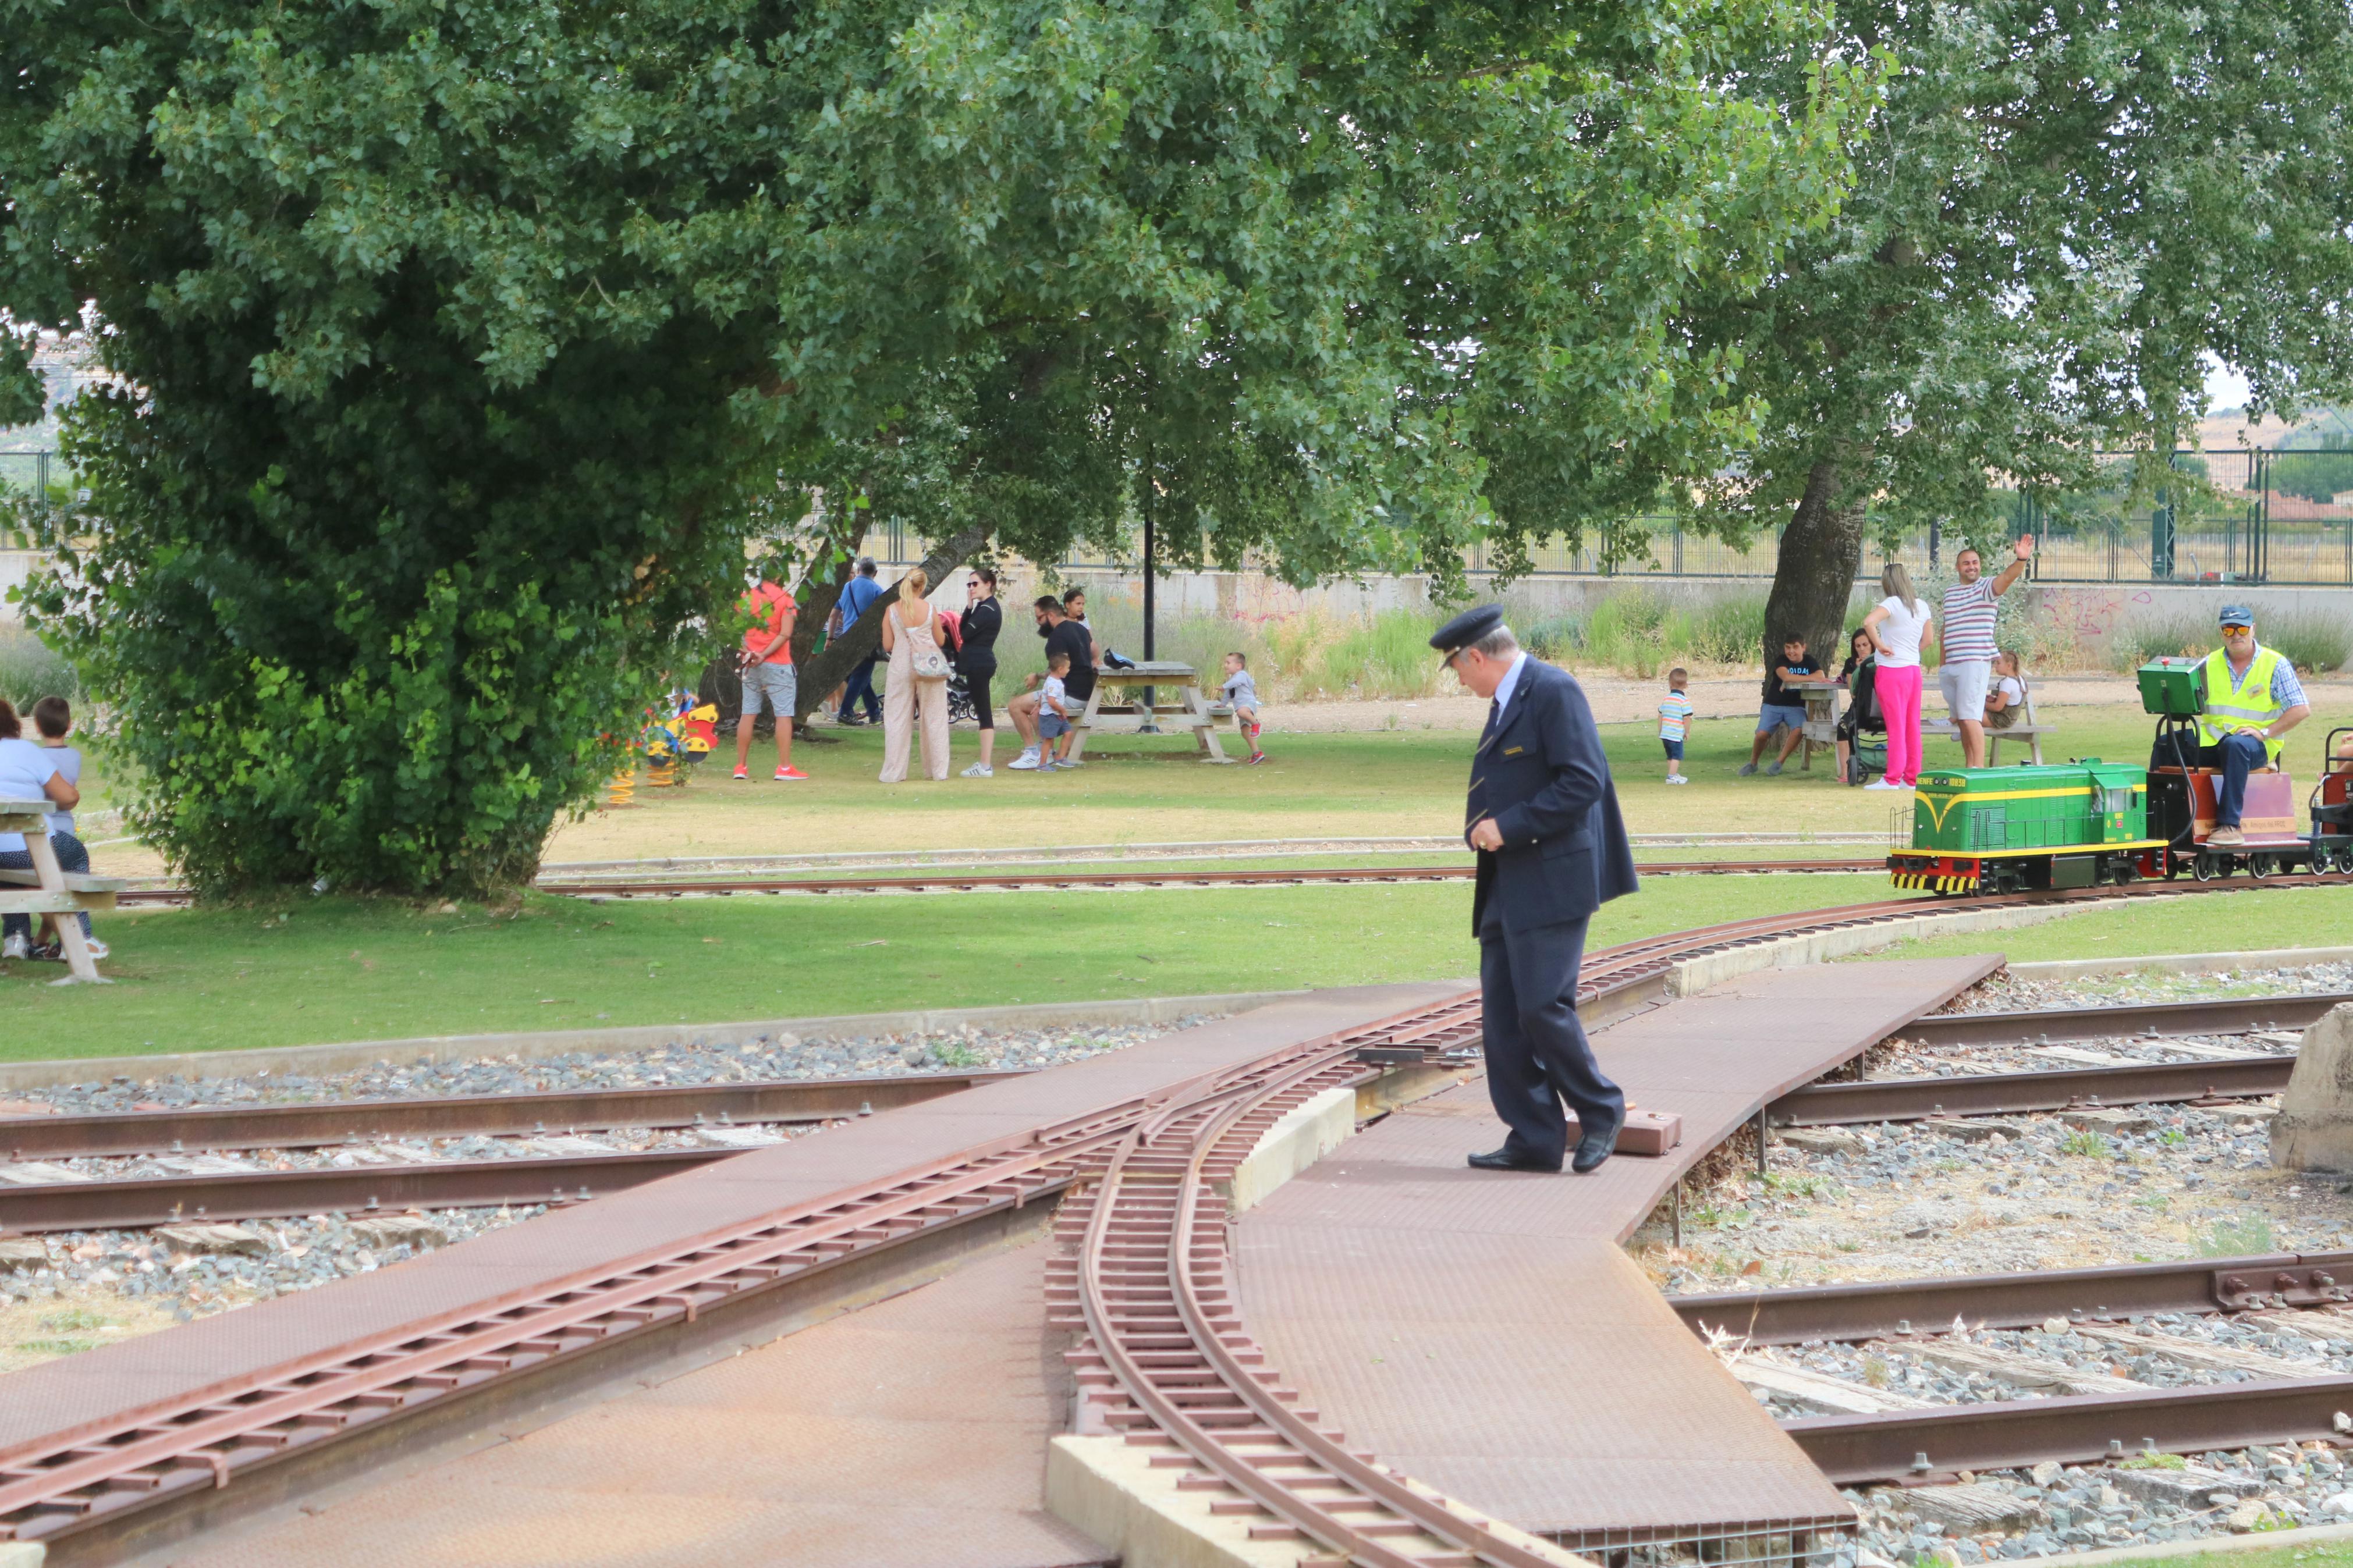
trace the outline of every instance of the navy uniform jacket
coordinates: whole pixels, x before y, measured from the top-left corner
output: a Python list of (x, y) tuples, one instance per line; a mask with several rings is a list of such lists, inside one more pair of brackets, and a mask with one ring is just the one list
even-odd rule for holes
[(1602, 902), (1637, 890), (1636, 871), (1598, 729), (1581, 689), (1569, 674), (1529, 656), (1498, 728), (1482, 738), (1472, 766), (1465, 831), (1482, 816), (1493, 816), (1504, 842), (1502, 850), (1478, 853), (1473, 913), (1473, 935), (1478, 933), (1492, 900), (1505, 929), (1514, 932), (1588, 917)]

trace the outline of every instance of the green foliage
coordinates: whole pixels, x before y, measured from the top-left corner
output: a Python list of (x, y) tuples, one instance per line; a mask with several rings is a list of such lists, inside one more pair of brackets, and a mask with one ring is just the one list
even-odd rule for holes
[(1688, 667), (1754, 667), (1764, 622), (1765, 596), (1761, 591), (1735, 594), (1696, 606), (1634, 587), (1615, 591), (1585, 615), (1532, 618), (1522, 637), (1525, 643), (1547, 658), (1654, 679), (1677, 664)]
[(2105, 1136), (2094, 1130), (2081, 1129), (2067, 1134), (2057, 1146), (2062, 1153), (2094, 1159), (2105, 1159), (2112, 1156), (2113, 1149)]
[(2338, 494), (2353, 490), (2353, 437), (2334, 430), (2323, 437), (2321, 448), (2309, 452), (2284, 453), (2274, 457), (2270, 463), (2271, 487), (2281, 493), (2327, 504)]
[(1957, 0), (1934, 5), (1835, 0), (1836, 47), (1890, 56), (1883, 105), (1857, 156), (1855, 190), (1828, 230), (1799, 241), (1775, 284), (1724, 318), (1692, 324), (1699, 340), (1745, 342), (1744, 384), (1771, 405), (1746, 454), (1691, 471), (1699, 524), (1736, 540), (1788, 521), (1777, 571), (1784, 623), (1811, 630), (1827, 623), (1870, 532), (1892, 540), (1941, 519), (1948, 549), (1963, 537), (1989, 543), (2003, 532), (1999, 482), (2042, 494), (2095, 486), (2101, 449), (2150, 453), (2122, 478), (2139, 493), (2182, 480), (2164, 461), (2200, 411), (2209, 354), (2249, 377), (2255, 408), (2294, 408), (2353, 386), (2353, 314), (2318, 304), (2353, 290), (2353, 184), (2343, 174), (2353, 149), (2353, 13), (2311, 0), (2230, 0), (2188, 7), (2165, 0)]
[[(114, 702), (151, 787), (134, 819), (206, 891), (327, 879), (357, 889), (490, 888), (529, 873), (549, 823), (592, 795), (634, 702), (735, 595), (747, 536), (795, 529), (813, 492), (871, 499), (929, 538), (1032, 553), (1150, 509), (1179, 549), (1261, 558), (1293, 580), (1366, 569), (1432, 570), (1449, 586), (1495, 491), (1528, 519), (1630, 493), (1745, 427), (1738, 346), (1675, 325), (1766, 280), (1788, 237), (1825, 222), (1847, 177), (1844, 136), (1871, 89), (1798, 0), (1650, 0), (1512, 11), (1459, 0), (1282, 0), (1238, 13), (1211, 0), (1122, 7), (1067, 0), (654, 1), (624, 9), (528, 0), (251, 8), (241, 0), (162, 0), (136, 8), (1, 0), (0, 310), (22, 327), (68, 328), (95, 306), (97, 353), (118, 383), (67, 416), (67, 455), (94, 494), (56, 537), (81, 541), (31, 605)], [(840, 553), (821, 540), (798, 554), (823, 579)]]
[[(2108, 638), (2109, 658), (2116, 668), (2128, 670), (2158, 657), (2204, 657), (2219, 644), (2211, 613), (2187, 607), (2162, 614), (2139, 616), (2117, 627)], [(2353, 627), (2343, 617), (2313, 611), (2259, 612), (2258, 641), (2275, 648), (2303, 671), (2327, 672), (2342, 668), (2353, 660)]]
[(2198, 1255), (2208, 1258), (2248, 1257), (2270, 1254), (2276, 1249), (2273, 1230), (2268, 1221), (2259, 1215), (2245, 1214), (2215, 1222), (2207, 1237), (2199, 1242)]
[(37, 636), (20, 626), (0, 623), (0, 697), (8, 700), (21, 713), (40, 698), (54, 695), (75, 700), (81, 695), (77, 674), (71, 663), (49, 648)]

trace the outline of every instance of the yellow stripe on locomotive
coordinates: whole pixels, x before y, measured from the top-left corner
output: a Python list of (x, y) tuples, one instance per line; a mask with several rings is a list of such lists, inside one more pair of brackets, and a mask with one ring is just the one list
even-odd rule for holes
[(1939, 770), (1921, 774), (1912, 805), (1908, 848), (1890, 855), (1888, 863), (1894, 886), (1950, 893), (2089, 886), (2134, 879), (2145, 872), (2145, 857), (2163, 844), (2147, 837), (2147, 775), (2145, 767), (2089, 760), (2065, 764)]

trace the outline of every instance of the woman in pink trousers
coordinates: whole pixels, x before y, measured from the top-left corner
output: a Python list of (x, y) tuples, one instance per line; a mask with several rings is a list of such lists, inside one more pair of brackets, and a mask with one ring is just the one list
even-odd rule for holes
[(1864, 787), (1873, 790), (1894, 790), (1916, 785), (1922, 757), (1921, 721), (1923, 681), (1922, 656), (1933, 616), (1926, 604), (1915, 594), (1905, 567), (1891, 563), (1883, 569), (1881, 584), (1885, 597), (1867, 614), (1862, 626), (1877, 651), (1875, 688), (1886, 728), (1888, 760), (1885, 776)]

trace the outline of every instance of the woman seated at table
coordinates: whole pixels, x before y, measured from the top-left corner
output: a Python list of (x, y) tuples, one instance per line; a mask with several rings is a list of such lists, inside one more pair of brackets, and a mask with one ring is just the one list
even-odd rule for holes
[(1840, 669), (1840, 678), (1847, 682), (1851, 702), (1837, 722), (1835, 732), (1838, 769), (1841, 781), (1858, 786), (1863, 782), (1850, 763), (1858, 733), (1885, 734), (1885, 725), (1878, 705), (1874, 686), (1875, 649), (1868, 633), (1859, 628), (1850, 637), (1850, 653)]
[[(0, 800), (33, 801), (46, 799), (64, 812), (70, 812), (79, 802), (79, 790), (58, 771), (54, 752), (23, 737), (21, 722), (12, 704), (0, 698)], [(0, 959), (21, 960), (32, 956), (30, 916), (12, 914), (0, 919)], [(85, 873), (90, 868), (87, 850), (73, 832), (58, 830), (47, 835), (63, 871)], [(0, 833), (0, 868), (29, 871), (36, 868), (22, 833)], [(90, 943), (92, 957), (105, 957), (105, 946), (94, 941)], [(90, 933), (89, 916), (78, 915), (85, 938)], [(14, 888), (18, 884), (0, 884), (0, 888)]]

